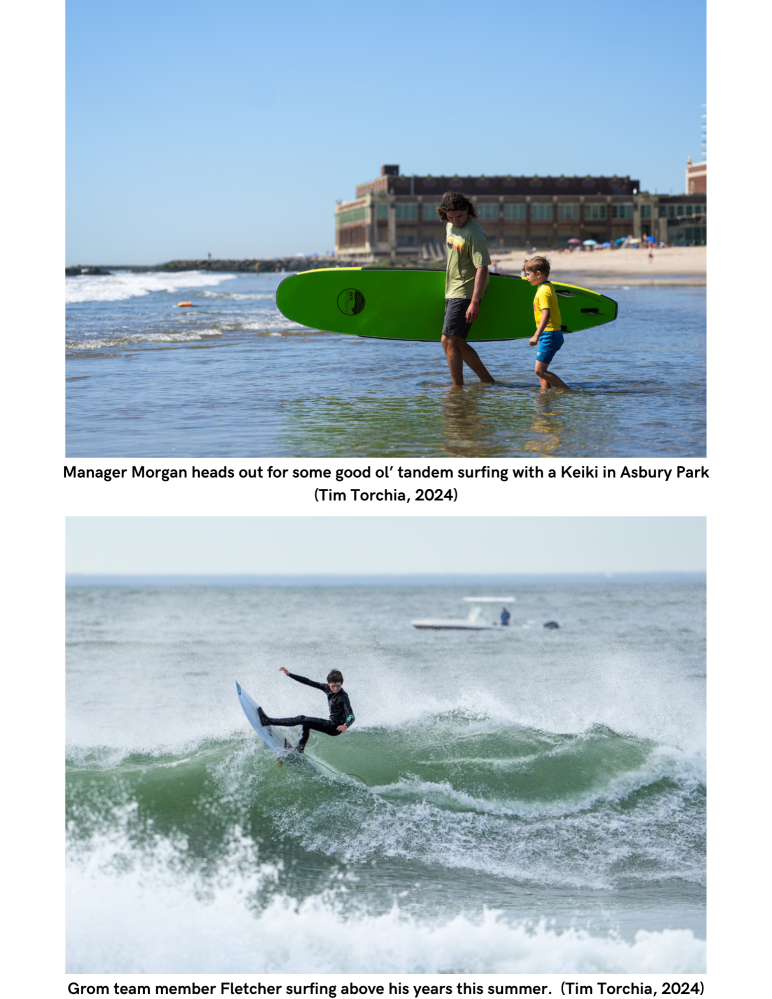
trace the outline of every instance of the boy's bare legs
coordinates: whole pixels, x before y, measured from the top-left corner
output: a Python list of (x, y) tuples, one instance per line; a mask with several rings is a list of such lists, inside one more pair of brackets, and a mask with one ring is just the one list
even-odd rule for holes
[(478, 354), (463, 338), (452, 335), (443, 334), (441, 341), (447, 360), (452, 380), (454, 386), (463, 386), (463, 365), (465, 362), (484, 383), (496, 383), (485, 367)]
[(571, 388), (566, 384), (555, 374), (549, 371), (547, 363), (540, 361), (536, 361), (534, 370), (540, 380), (541, 391), (545, 392), (551, 387), (560, 388), (571, 391)]

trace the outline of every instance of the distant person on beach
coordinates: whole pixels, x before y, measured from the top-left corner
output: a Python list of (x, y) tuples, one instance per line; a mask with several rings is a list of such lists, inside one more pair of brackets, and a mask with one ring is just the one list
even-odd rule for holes
[(446, 247), (447, 257), (445, 291), (445, 316), (441, 339), (454, 387), (463, 386), (463, 366), (465, 362), (483, 382), (495, 383), (476, 352), (466, 341), (473, 322), (478, 318), (481, 299), (487, 290), (489, 282), (488, 269), (491, 262), (487, 242), (487, 235), (479, 223), (474, 205), (461, 192), (446, 192), (437, 211), (439, 218), (446, 223)]
[(524, 262), (524, 268), (528, 282), (537, 289), (534, 299), (534, 310), (537, 327), (534, 335), (529, 341), (529, 345), (538, 347), (534, 370), (539, 378), (542, 392), (546, 392), (551, 387), (571, 390), (556, 374), (548, 371), (548, 366), (565, 341), (561, 329), (561, 317), (555, 289), (549, 281), (550, 263), (544, 256), (534, 256)]
[(511, 617), (510, 613), (505, 606), (501, 611), (500, 618), (502, 626), (509, 626), (509, 622)]

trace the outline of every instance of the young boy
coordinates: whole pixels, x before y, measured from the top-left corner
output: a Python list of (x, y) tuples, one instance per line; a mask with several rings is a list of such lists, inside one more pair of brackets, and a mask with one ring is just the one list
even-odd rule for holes
[(295, 749), (303, 754), (311, 729), (333, 736), (337, 736), (347, 731), (355, 720), (347, 693), (342, 689), (343, 675), (337, 670), (332, 670), (328, 675), (326, 684), (316, 682), (301, 676), (292, 674), (282, 666), (279, 670), (295, 681), (323, 690), (327, 695), (330, 714), (330, 720), (299, 715), (294, 717), (277, 719), (266, 716), (261, 707), (257, 707), (261, 723), (265, 726), (274, 725), (288, 727), (302, 725), (302, 737)]
[(571, 390), (558, 376), (547, 369), (555, 354), (565, 342), (561, 328), (561, 317), (555, 289), (549, 281), (550, 262), (542, 256), (534, 256), (524, 262), (525, 274), (529, 283), (537, 288), (534, 303), (535, 318), (537, 326), (535, 334), (529, 341), (530, 346), (539, 345), (534, 370), (540, 380), (541, 391), (545, 392), (551, 387)]
[(488, 268), (491, 262), (488, 250), (486, 233), (478, 222), (474, 204), (459, 192), (446, 192), (437, 211), (438, 217), (446, 223), (447, 257), (445, 297), (445, 316), (441, 340), (454, 386), (463, 386), (463, 367), (464, 361), (484, 383), (494, 382), (475, 350), (466, 341), (473, 322), (479, 315), (480, 301), (489, 285)]

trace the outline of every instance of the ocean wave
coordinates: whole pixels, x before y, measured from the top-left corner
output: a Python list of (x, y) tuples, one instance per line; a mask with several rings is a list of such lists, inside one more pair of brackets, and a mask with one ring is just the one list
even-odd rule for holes
[(352, 864), (387, 858), (476, 873), (530, 885), (598, 889), (677, 880), (697, 885), (705, 884), (704, 845), (704, 811), (678, 791), (660, 794), (651, 802), (631, 809), (597, 809), (574, 815), (542, 817), (528, 821), (475, 812), (449, 812), (428, 800), (368, 809), (358, 800), (345, 810), (347, 827), (341, 828), (343, 808), (320, 802), (312, 809), (296, 805), (284, 808), (274, 821), (283, 834), (296, 839), (306, 851), (316, 851)]
[[(487, 909), (459, 914), (450, 919), (426, 918), (401, 911), (396, 902), (388, 912), (373, 915), (352, 904), (343, 883), (333, 892), (298, 900), (282, 892), (273, 894), (265, 906), (258, 904), (261, 893), (275, 885), (278, 871), (251, 858), (248, 845), (237, 843), (234, 852), (242, 854), (241, 877), (223, 881), (221, 877), (205, 882), (183, 870), (172, 870), (162, 849), (152, 865), (105, 866), (105, 856), (96, 851), (86, 863), (70, 862), (67, 874), (67, 973), (314, 973), (403, 973), (426, 974), (459, 973), (588, 973), (703, 973), (706, 965), (706, 943), (689, 930), (638, 931), (632, 941), (575, 928), (560, 929), (545, 922), (509, 921), (499, 912)], [(330, 939), (345, 940), (345, 946), (330, 948)]]
[[(488, 789), (484, 798), (469, 788), (403, 775), (385, 786), (344, 785), (322, 776), (302, 758), (279, 762), (253, 736), (225, 739), (212, 739), (139, 754), (107, 747), (71, 747), (68, 754), (67, 893), (67, 971), (87, 973), (324, 972), (486, 973), (549, 972), (703, 972), (706, 946), (691, 930), (625, 924), (623, 940), (611, 918), (599, 925), (582, 915), (578, 922), (523, 920), (521, 912), (498, 911), (512, 886), (529, 886), (529, 892), (610, 889), (661, 891), (664, 884), (704, 884), (704, 763), (670, 747), (649, 747), (643, 764), (608, 781), (600, 792), (559, 808), (553, 800), (512, 802)], [(557, 747), (540, 733), (520, 731), (515, 742), (528, 766)], [(467, 782), (466, 763), (485, 746), (462, 738), (449, 748), (449, 759)], [(359, 745), (381, 754), (377, 733), (359, 733)], [(590, 732), (587, 744), (614, 749), (611, 735)], [(343, 772), (362, 756), (351, 733), (351, 757), (336, 761)], [(469, 897), (463, 885), (489, 884), (487, 895)], [(342, 951), (329, 952), (330, 933), (347, 942)], [(533, 912), (554, 913), (549, 902)], [(455, 902), (444, 905), (451, 884)]]
[[(415, 777), (402, 778), (388, 785), (371, 786), (371, 791), (390, 799), (434, 801), (441, 806), (486, 814), (527, 819), (567, 816), (605, 807), (615, 807), (644, 790), (667, 780), (673, 782), (689, 793), (705, 785), (705, 759), (664, 747), (657, 747), (641, 767), (612, 778), (601, 788), (590, 792), (562, 795), (558, 800), (519, 800), (505, 797), (488, 797), (455, 788), (449, 780), (438, 782), (425, 781)], [(473, 766), (487, 764), (495, 770), (504, 768), (500, 760), (472, 761), (463, 761)], [(518, 761), (518, 766), (529, 766), (536, 762), (538, 755)]]
[(102, 349), (113, 347), (126, 347), (136, 343), (153, 342), (164, 343), (179, 343), (199, 341), (206, 338), (222, 336), (224, 331), (213, 327), (203, 329), (189, 330), (177, 332), (153, 333), (135, 333), (128, 336), (117, 336), (78, 340), (66, 339), (66, 350), (75, 351)]
[[(234, 748), (234, 740), (228, 739), (205, 738), (194, 740), (180, 740), (177, 744), (152, 747), (141, 747), (69, 744), (65, 753), (65, 762), (67, 767), (76, 772), (81, 771), (98, 770), (107, 772), (123, 770), (127, 767), (144, 769), (162, 765), (178, 765), (192, 758), (205, 759), (212, 753), (225, 753)], [(252, 750), (261, 748), (250, 738), (247, 744)], [(241, 745), (241, 740), (236, 744)]]
[[(507, 773), (507, 759), (485, 759), (491, 747), (476, 745), (474, 756), (459, 757), (458, 746), (450, 747), (449, 761), (428, 761), (436, 776), (420, 775), (421, 755), (403, 754), (396, 766), (387, 760), (388, 748), (369, 732), (350, 736), (348, 749), (332, 756), (331, 747), (319, 741), (311, 749), (330, 774), (290, 757), (283, 769), (256, 739), (217, 740), (140, 754), (108, 748), (74, 749), (68, 754), (72, 834), (83, 842), (98, 832), (118, 829), (123, 821), (116, 809), (131, 801), (143, 801), (141, 813), (133, 816), (131, 834), (138, 842), (187, 814), (181, 828), (194, 829), (203, 801), (211, 820), (223, 829), (248, 821), (270, 838), (277, 832), (303, 849), (356, 865), (386, 858), (501, 877), (521, 883), (603, 889), (677, 879), (697, 886), (705, 883), (705, 760), (671, 747), (619, 747), (613, 737), (597, 737), (567, 765), (547, 747), (540, 753), (529, 752), (521, 733), (519, 772)], [(356, 785), (339, 783), (335, 774), (350, 774)], [(556, 769), (539, 770), (545, 760)]]
[[(691, 791), (706, 784), (704, 753), (624, 735), (597, 724), (581, 734), (559, 734), (477, 718), (462, 722), (445, 717), (432, 724), (385, 729), (358, 725), (344, 740), (332, 740), (313, 734), (309, 746), (321, 762), (340, 772), (355, 770), (373, 793), (397, 800), (433, 795), (452, 806), (520, 817), (562, 815), (624, 800), (645, 788), (668, 780)], [(227, 758), (224, 772), (240, 773), (240, 761), (269, 760), (275, 759), (250, 732), (239, 729), (221, 736), (213, 732), (195, 738), (180, 732), (180, 738), (163, 743), (115, 745), (74, 741), (75, 727), (66, 750), (66, 761), (74, 767), (109, 769), (134, 756), (145, 765), (162, 758), (170, 760), (216, 750)]]
[(263, 293), (233, 293), (204, 290), (199, 293), (201, 298), (236, 301), (252, 301), (269, 300), (274, 303), (276, 298), (275, 292)]
[(235, 274), (218, 274), (196, 271), (171, 273), (151, 272), (139, 273), (118, 271), (113, 274), (100, 276), (89, 276), (65, 277), (65, 303), (70, 304), (94, 301), (119, 301), (147, 295), (153, 292), (175, 292), (183, 290), (202, 288), (218, 284), (236, 278)]
[[(316, 331), (286, 319), (277, 312), (275, 320), (263, 320), (243, 323), (240, 328), (247, 330), (266, 331), (278, 327), (280, 331), (279, 335), (283, 332), (295, 331), (316, 332)], [(277, 335), (272, 332), (271, 335)]]

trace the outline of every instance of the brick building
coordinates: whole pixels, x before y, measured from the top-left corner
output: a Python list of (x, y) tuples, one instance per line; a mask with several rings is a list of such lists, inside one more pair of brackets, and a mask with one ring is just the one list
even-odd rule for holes
[(412, 259), (422, 256), (444, 256), (445, 230), (435, 211), (445, 190), (459, 190), (473, 201), (492, 249), (525, 248), (552, 249), (567, 246), (570, 240), (595, 239), (599, 244), (626, 236), (652, 236), (675, 245), (706, 242), (706, 195), (661, 196), (639, 192), (639, 182), (626, 177), (516, 177), (402, 176), (397, 165), (382, 166), (380, 178), (357, 187), (355, 200), (336, 205), (336, 256), (349, 260)]
[(690, 194), (707, 194), (707, 164), (705, 160), (701, 162), (693, 164), (690, 156), (687, 161), (686, 174), (686, 192)]

